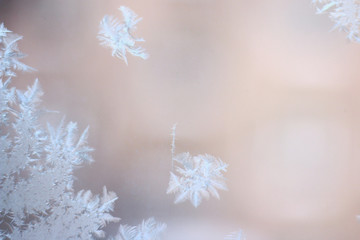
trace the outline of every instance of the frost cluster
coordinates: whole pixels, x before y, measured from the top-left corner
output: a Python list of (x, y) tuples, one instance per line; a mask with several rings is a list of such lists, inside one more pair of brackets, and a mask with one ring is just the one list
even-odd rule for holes
[(9, 86), (14, 74), (13, 70), (27, 70), (31, 69), (17, 60), (23, 56), (17, 49), (16, 43), (21, 37), (8, 36), (9, 31), (1, 24), (0, 38), (3, 51), (0, 61), (1, 70), (0, 85), (0, 231), (0, 239), (25, 239), (29, 240), (48, 239), (90, 239), (94, 237), (104, 237), (105, 235), (102, 229), (107, 222), (114, 222), (120, 220), (109, 213), (113, 210), (114, 202), (117, 198), (115, 193), (107, 191), (104, 186), (103, 196), (93, 196), (91, 192), (82, 190), (75, 194), (73, 188), (73, 171), (84, 163), (92, 162), (91, 154), (92, 150), (87, 144), (88, 129), (78, 136), (76, 123), (61, 121), (57, 127), (53, 127), (48, 124), (47, 128), (43, 128), (39, 121), (39, 117), (44, 111), (39, 110), (40, 98), (43, 93), (37, 80), (25, 91), (21, 91)]
[(121, 225), (120, 226), (117, 236), (112, 240), (160, 240), (161, 235), (162, 235), (166, 228), (167, 227), (165, 223), (160, 223), (156, 222), (154, 218), (150, 218), (146, 220), (141, 221), (143, 222), (137, 226)]
[(217, 189), (223, 190), (227, 190), (227, 189), (223, 172), (226, 172), (228, 165), (223, 162), (219, 159), (207, 154), (203, 155), (192, 156), (188, 153), (182, 153), (175, 156), (173, 160), (179, 164), (176, 167), (176, 171), (178, 175), (172, 172), (170, 174), (170, 179), (167, 193), (176, 193), (175, 203), (179, 203), (188, 199), (196, 207), (200, 205), (203, 197), (207, 199), (211, 195), (219, 199), (220, 198)]
[(222, 172), (226, 172), (228, 165), (221, 160), (207, 154), (203, 155), (191, 156), (188, 152), (175, 155), (175, 135), (176, 125), (174, 125), (172, 129), (172, 141), (171, 145), (172, 159), (173, 162), (178, 163), (175, 167), (177, 173), (170, 172), (170, 179), (167, 194), (174, 193), (176, 194), (175, 200), (175, 204), (189, 200), (190, 200), (194, 207), (199, 207), (203, 197), (207, 199), (211, 195), (219, 199), (220, 197), (217, 190), (227, 190), (225, 179)]
[(0, 26), (0, 46), (1, 44), (0, 53), (0, 77), (8, 77), (16, 75), (14, 70), (26, 71), (30, 71), (34, 70), (34, 69), (18, 61), (26, 56), (26, 55), (19, 51), (17, 44), (18, 41), (22, 39), (22, 36), (18, 36), (5, 28), (3, 22)]
[(136, 30), (136, 24), (141, 20), (133, 11), (126, 7), (122, 6), (118, 9), (123, 13), (123, 22), (120, 22), (119, 20), (112, 16), (105, 15), (100, 24), (100, 29), (98, 37), (102, 46), (108, 47), (112, 49), (112, 56), (114, 56), (124, 60), (127, 65), (127, 60), (126, 53), (128, 52), (133, 55), (146, 59), (148, 58), (148, 55), (142, 47), (135, 46), (136, 42), (141, 42), (145, 40), (141, 38), (135, 38), (131, 33)]
[(312, 0), (317, 6), (317, 13), (319, 14), (324, 13), (328, 13), (331, 20), (335, 22), (334, 29), (339, 29), (343, 31), (347, 34), (347, 38), (352, 41), (360, 43), (360, 0)]

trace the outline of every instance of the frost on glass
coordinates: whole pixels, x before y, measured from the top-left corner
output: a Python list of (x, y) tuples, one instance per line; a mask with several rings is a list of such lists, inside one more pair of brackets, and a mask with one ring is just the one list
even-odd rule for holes
[(339, 29), (343, 31), (347, 34), (347, 38), (352, 41), (360, 43), (360, 1), (358, 0), (312, 0), (317, 6), (317, 13), (320, 14), (324, 13), (328, 13), (331, 20), (335, 22), (334, 29)]
[(173, 193), (176, 195), (174, 203), (176, 204), (188, 200), (192, 203), (194, 207), (198, 207), (200, 204), (203, 198), (208, 199), (211, 195), (218, 199), (220, 198), (218, 190), (227, 190), (224, 174), (227, 170), (228, 165), (222, 161), (222, 160), (207, 154), (194, 156), (187, 152), (174, 155), (175, 141), (175, 127), (174, 125), (172, 136), (173, 136), (172, 147), (172, 161), (176, 164), (175, 169), (175, 173), (170, 171), (170, 178), (169, 185), (167, 189), (167, 194)]
[(160, 240), (162, 235), (165, 230), (167, 226), (165, 223), (156, 222), (154, 218), (150, 218), (146, 220), (141, 221), (143, 222), (137, 226), (121, 225), (120, 226), (118, 233), (112, 240)]
[(0, 53), (0, 77), (6, 77), (15, 76), (15, 70), (26, 71), (30, 71), (35, 70), (30, 67), (19, 61), (21, 59), (27, 56), (20, 51), (19, 50), (17, 44), (18, 41), (22, 39), (22, 36), (17, 36), (19, 35), (14, 34), (5, 27), (3, 23), (0, 26), (0, 42), (1, 46)]
[(242, 231), (241, 230), (237, 232), (233, 232), (227, 235), (226, 235), (224, 239), (227, 240), (246, 240), (246, 239)]
[(127, 65), (127, 60), (126, 53), (128, 52), (133, 55), (146, 59), (148, 58), (148, 55), (143, 48), (135, 45), (138, 42), (143, 42), (145, 39), (133, 37), (132, 32), (136, 31), (136, 24), (143, 19), (137, 17), (133, 11), (126, 7), (122, 6), (118, 9), (122, 12), (123, 17), (123, 21), (121, 22), (116, 18), (112, 16), (105, 15), (100, 24), (100, 30), (98, 36), (101, 45), (112, 49), (112, 56), (118, 57), (120, 59), (124, 60)]
[(92, 161), (90, 153), (94, 150), (87, 145), (88, 128), (78, 135), (76, 123), (72, 122), (66, 123), (64, 119), (55, 127), (49, 125), (45, 128), (39, 122), (40, 115), (45, 112), (39, 109), (42, 93), (38, 80), (24, 92), (9, 86), (15, 74), (12, 70), (21, 70), (25, 71), (31, 69), (17, 60), (22, 57), (15, 44), (21, 37), (8, 36), (9, 32), (1, 23), (1, 49), (11, 49), (12, 54), (6, 54), (2, 51), (0, 86), (0, 114), (1, 118), (0, 127), (0, 239), (26, 239), (30, 240), (47, 239), (91, 239), (95, 237), (104, 237), (105, 235), (102, 229), (107, 222), (114, 222), (120, 220), (110, 214), (117, 198), (115, 193), (109, 191), (104, 187), (102, 196), (94, 195), (89, 191), (80, 190), (77, 194), (73, 189), (73, 172), (75, 168)]

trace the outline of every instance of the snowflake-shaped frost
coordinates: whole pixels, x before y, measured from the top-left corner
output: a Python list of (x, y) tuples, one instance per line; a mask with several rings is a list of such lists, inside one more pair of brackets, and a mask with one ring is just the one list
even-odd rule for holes
[(123, 21), (122, 23), (117, 19), (112, 16), (105, 15), (100, 24), (100, 29), (98, 37), (102, 46), (108, 47), (112, 49), (112, 56), (114, 56), (124, 60), (127, 65), (126, 51), (133, 55), (146, 59), (148, 58), (148, 55), (142, 47), (135, 46), (136, 42), (141, 42), (145, 40), (141, 38), (136, 38), (132, 36), (131, 32), (136, 31), (136, 24), (141, 20), (133, 11), (126, 7), (122, 6), (118, 9), (123, 13)]
[(217, 189), (226, 190), (227, 189), (223, 172), (226, 172), (228, 165), (223, 162), (219, 159), (207, 154), (203, 155), (192, 156), (188, 153), (183, 153), (175, 156), (173, 160), (180, 164), (176, 168), (177, 176), (175, 173), (171, 172), (169, 185), (167, 190), (167, 194), (174, 193), (176, 194), (175, 203), (179, 203), (189, 199), (196, 208), (201, 202), (203, 197), (209, 198), (210, 194), (218, 199), (220, 198)]
[(313, 2), (320, 6), (316, 9), (318, 14), (328, 12), (331, 20), (335, 22), (334, 30), (337, 28), (347, 33), (347, 38), (352, 41), (360, 43), (360, 0), (313, 0)]
[(223, 190), (227, 190), (227, 188), (223, 174), (227, 169), (228, 165), (221, 160), (207, 154), (203, 155), (192, 156), (188, 153), (182, 153), (175, 156), (175, 139), (176, 123), (172, 128), (172, 140), (171, 144), (172, 162), (172, 169), (174, 162), (177, 162), (176, 171), (178, 175), (170, 171), (170, 179), (167, 194), (176, 193), (175, 204), (182, 202), (189, 199), (195, 207), (199, 206), (204, 196), (207, 200), (210, 195), (220, 199), (217, 189)]
[(160, 223), (156, 222), (154, 218), (150, 218), (146, 220), (141, 221), (143, 222), (137, 226), (121, 225), (120, 226), (118, 234), (115, 238), (117, 240), (160, 240), (161, 234), (165, 231), (166, 227), (167, 227), (165, 223)]

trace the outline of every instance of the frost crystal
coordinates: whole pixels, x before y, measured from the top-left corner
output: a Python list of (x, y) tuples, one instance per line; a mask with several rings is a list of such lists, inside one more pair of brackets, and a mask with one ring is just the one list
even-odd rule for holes
[(117, 19), (112, 16), (105, 15), (100, 24), (100, 29), (98, 37), (102, 46), (108, 47), (112, 49), (112, 56), (114, 56), (124, 60), (127, 65), (126, 51), (133, 55), (146, 59), (148, 58), (148, 55), (142, 47), (135, 46), (136, 42), (141, 42), (145, 40), (141, 38), (136, 38), (132, 36), (131, 32), (136, 31), (136, 24), (142, 19), (137, 17), (135, 13), (127, 7), (122, 6), (118, 9), (122, 12), (124, 18), (122, 23)]
[(19, 60), (25, 57), (26, 55), (19, 51), (17, 44), (18, 41), (22, 39), (22, 37), (15, 34), (12, 34), (9, 30), (5, 28), (3, 22), (0, 26), (0, 42), (1, 46), (0, 53), (0, 77), (6, 76), (7, 77), (11, 77), (15, 76), (14, 70), (27, 71), (31, 71), (36, 70), (20, 62)]
[(321, 6), (317, 8), (317, 13), (319, 14), (323, 13), (328, 12), (331, 20), (335, 22), (334, 29), (338, 28), (346, 33), (349, 40), (360, 43), (360, 1), (358, 0), (313, 0), (313, 2)]
[(7, 36), (7, 34), (11, 32), (11, 31), (8, 30), (4, 25), (4, 23), (1, 23), (0, 26), (0, 44), (3, 40), (3, 38)]
[[(195, 207), (199, 206), (203, 197), (207, 199), (211, 195), (219, 199), (220, 197), (217, 189), (223, 190), (227, 190), (227, 188), (223, 174), (227, 169), (228, 165), (220, 160), (208, 154), (202, 155), (192, 156), (188, 153), (181, 153), (172, 157), (172, 161), (177, 162), (176, 171), (178, 175), (170, 171), (170, 179), (167, 194), (174, 193), (176, 194), (175, 203), (179, 203), (189, 199)], [(174, 126), (172, 137), (173, 135), (172, 148), (175, 147), (174, 141), (175, 135), (175, 128)]]
[(10, 111), (9, 104), (14, 102), (15, 98), (15, 92), (13, 88), (11, 89), (10, 90), (8, 86), (10, 82), (10, 79), (8, 79), (4, 84), (2, 80), (0, 82), (0, 127), (5, 124), (7, 123), (7, 119), (9, 111)]
[(237, 231), (239, 232), (233, 232), (228, 235), (226, 235), (224, 239), (227, 240), (246, 240), (242, 231)]
[[(108, 213), (113, 210), (113, 204), (117, 198), (115, 193), (107, 191), (105, 187), (102, 196), (93, 196), (90, 191), (81, 190), (76, 195), (73, 189), (73, 171), (84, 163), (93, 161), (90, 154), (93, 150), (87, 144), (88, 128), (78, 137), (76, 123), (71, 122), (66, 125), (63, 119), (58, 127), (54, 128), (49, 125), (46, 131), (41, 125), (38, 119), (42, 111), (39, 110), (40, 98), (43, 93), (37, 81), (24, 92), (9, 87), (10, 79), (15, 74), (10, 74), (8, 80), (4, 81), (0, 76), (0, 114), (1, 118), (0, 127), (0, 239), (12, 240), (21, 239), (33, 240), (44, 239), (90, 239), (94, 237), (104, 237), (105, 233), (101, 230), (107, 222), (112, 222), (120, 220), (112, 216)], [(6, 45), (8, 31), (1, 24), (2, 43)], [(0, 66), (6, 66), (4, 70), (6, 76), (12, 66), (3, 63), (8, 60), (1, 58)], [(23, 68), (13, 68), (16, 69), (27, 70)]]
[(167, 227), (165, 223), (157, 223), (154, 218), (150, 218), (146, 220), (141, 221), (143, 222), (137, 226), (120, 225), (119, 231), (117, 237), (116, 235), (115, 240), (158, 240), (162, 239), (160, 237)]
[(182, 166), (176, 166), (176, 170), (179, 175), (177, 175), (172, 172), (171, 173), (169, 185), (167, 190), (167, 194), (176, 193), (175, 203), (179, 203), (189, 199), (195, 207), (199, 206), (202, 200), (202, 197), (209, 198), (210, 194), (219, 199), (219, 195), (217, 189), (227, 190), (225, 179), (222, 172), (226, 172), (227, 168), (227, 164), (224, 163), (219, 159), (207, 154), (203, 155), (192, 156), (188, 153), (183, 153), (175, 156), (174, 161), (180, 164)]

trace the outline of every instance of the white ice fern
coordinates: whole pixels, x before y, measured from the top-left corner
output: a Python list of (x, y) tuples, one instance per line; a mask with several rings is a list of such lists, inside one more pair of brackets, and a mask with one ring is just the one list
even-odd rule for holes
[(200, 205), (202, 198), (208, 199), (210, 195), (211, 195), (219, 199), (220, 198), (218, 190), (227, 190), (224, 174), (227, 170), (228, 165), (221, 160), (207, 154), (203, 155), (192, 156), (188, 153), (183, 153), (175, 155), (173, 149), (175, 146), (174, 142), (175, 134), (175, 126), (173, 129), (172, 154), (173, 152), (172, 160), (177, 163), (175, 167), (176, 173), (170, 171), (170, 179), (167, 194), (174, 193), (176, 194), (175, 203), (179, 203), (188, 200), (196, 207)]
[(331, 20), (335, 22), (334, 29), (339, 29), (343, 31), (347, 34), (347, 38), (352, 41), (360, 43), (360, 0), (312, 0), (317, 6), (317, 13), (320, 14), (324, 13), (328, 13)]
[(127, 60), (126, 53), (128, 52), (133, 55), (146, 59), (148, 58), (148, 55), (142, 47), (135, 46), (136, 42), (141, 42), (145, 40), (141, 38), (135, 38), (131, 33), (136, 30), (136, 24), (141, 20), (133, 11), (126, 7), (122, 6), (118, 9), (123, 13), (123, 22), (120, 22), (119, 20), (112, 16), (105, 15), (100, 24), (100, 30), (98, 36), (101, 45), (108, 47), (112, 49), (112, 56), (114, 56), (124, 60), (127, 65)]
[(141, 221), (143, 222), (137, 226), (121, 225), (120, 226), (117, 236), (112, 240), (160, 240), (162, 235), (166, 228), (167, 227), (165, 223), (160, 223), (156, 222), (154, 218), (150, 218), (146, 220)]
[[(103, 196), (93, 196), (90, 191), (81, 190), (76, 194), (73, 189), (73, 171), (84, 163), (92, 161), (91, 154), (92, 150), (87, 144), (88, 128), (78, 138), (76, 123), (71, 122), (66, 125), (63, 119), (58, 127), (54, 128), (48, 125), (47, 130), (43, 128), (38, 119), (43, 111), (39, 111), (40, 98), (43, 94), (37, 80), (28, 90), (24, 92), (8, 87), (14, 74), (9, 74), (6, 82), (0, 77), (0, 114), (1, 118), (0, 127), (0, 239), (25, 239), (29, 240), (48, 239), (90, 239), (94, 236), (103, 238), (105, 233), (101, 230), (107, 222), (118, 221), (119, 219), (111, 216), (109, 212), (113, 210), (114, 202), (117, 198), (114, 192), (108, 192), (104, 187)], [(11, 71), (12, 66), (6, 65), (5, 73)], [(3, 29), (1, 33), (7, 33)], [(6, 45), (4, 41), (0, 43)]]
[(22, 36), (18, 36), (5, 28), (3, 22), (0, 26), (0, 42), (1, 46), (0, 53), (0, 77), (8, 77), (15, 76), (15, 70), (26, 71), (30, 71), (35, 70), (19, 61), (19, 60), (25, 57), (26, 55), (19, 51), (17, 44), (18, 41), (22, 39)]

